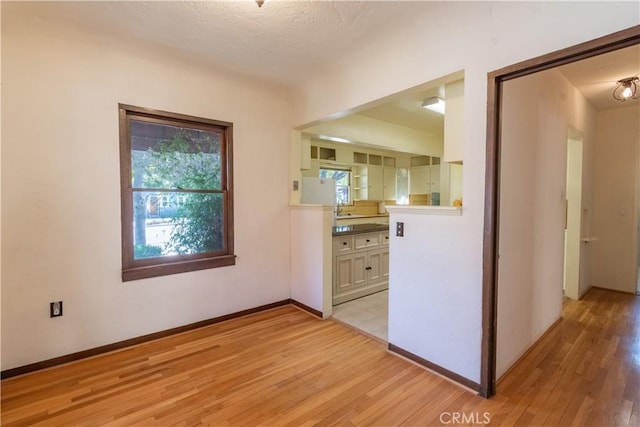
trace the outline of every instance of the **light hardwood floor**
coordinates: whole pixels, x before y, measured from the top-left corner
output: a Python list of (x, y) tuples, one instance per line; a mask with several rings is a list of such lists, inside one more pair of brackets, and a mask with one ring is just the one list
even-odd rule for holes
[(455, 425), (452, 419), (483, 422), (487, 413), (491, 425), (554, 426), (574, 425), (613, 426), (640, 426), (640, 302), (634, 296), (594, 289), (581, 302), (567, 301), (562, 319), (498, 385), (498, 395), (487, 401), (386, 351), (385, 346), (331, 320), (321, 321), (289, 305), (78, 362), (2, 381), (2, 425), (191, 425), (244, 426), (361, 425), (392, 426)]

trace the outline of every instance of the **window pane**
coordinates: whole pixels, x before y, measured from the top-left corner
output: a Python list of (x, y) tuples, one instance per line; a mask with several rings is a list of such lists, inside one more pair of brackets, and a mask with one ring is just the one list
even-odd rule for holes
[(336, 185), (341, 186), (349, 186), (349, 179), (350, 171), (346, 170), (321, 169), (319, 177), (322, 179), (332, 179), (336, 180)]
[(398, 168), (396, 178), (396, 204), (401, 205), (409, 205), (409, 169), (405, 168)]
[(327, 169), (320, 169), (319, 174), (319, 179), (334, 179), (336, 182), (336, 203), (345, 204), (349, 203), (350, 199), (349, 194), (350, 177), (351, 171), (349, 170)]
[(349, 187), (343, 186), (336, 186), (336, 198), (337, 203), (344, 204), (350, 203), (349, 202)]
[(133, 188), (186, 189), (221, 189), (220, 156), (221, 134), (217, 132), (170, 126), (134, 120), (130, 120), (131, 148), (132, 182)]
[(196, 254), (204, 252), (219, 251), (224, 249), (223, 230), (223, 195), (219, 193), (197, 193), (133, 191), (133, 212), (134, 259), (172, 255)]

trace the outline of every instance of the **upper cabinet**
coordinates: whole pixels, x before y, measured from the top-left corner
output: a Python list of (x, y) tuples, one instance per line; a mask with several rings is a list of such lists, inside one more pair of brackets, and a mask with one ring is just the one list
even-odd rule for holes
[(411, 157), (410, 179), (409, 190), (411, 195), (416, 199), (420, 200), (421, 204), (434, 205), (440, 205), (441, 195), (441, 181), (442, 167), (440, 157), (423, 156)]
[[(392, 168), (395, 182), (395, 168), (384, 167), (383, 165), (390, 164), (395, 164), (395, 158), (376, 154), (354, 151), (353, 154), (352, 179), (353, 200), (378, 200), (376, 201), (389, 200), (386, 196), (391, 194), (385, 190), (385, 186), (386, 179), (385, 172), (389, 173)], [(394, 184), (393, 195), (393, 199), (395, 199), (395, 186)]]

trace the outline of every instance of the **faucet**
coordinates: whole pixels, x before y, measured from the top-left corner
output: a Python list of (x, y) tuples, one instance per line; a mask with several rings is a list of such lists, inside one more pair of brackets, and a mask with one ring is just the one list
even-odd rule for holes
[(337, 206), (336, 207), (336, 217), (341, 216), (343, 212), (342, 211), (342, 203), (338, 202)]

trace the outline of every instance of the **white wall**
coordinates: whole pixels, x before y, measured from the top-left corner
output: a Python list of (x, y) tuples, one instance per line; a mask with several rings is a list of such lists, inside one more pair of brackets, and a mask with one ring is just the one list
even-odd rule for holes
[[(3, 9), (2, 20), (2, 258), (2, 370), (290, 298), (288, 183), (288, 169), (273, 167), (288, 158), (291, 135), (291, 108), (287, 93), (276, 87), (219, 72), (170, 51), (113, 38), (19, 14), (19, 8)], [(121, 249), (118, 102), (234, 122), (235, 251), (238, 257), (235, 266), (121, 283)], [(49, 319), (49, 301), (64, 300), (64, 317)]]
[[(420, 230), (416, 245), (429, 246), (442, 262), (437, 269), (426, 275), (420, 266), (425, 252), (407, 250), (400, 265), (397, 257), (392, 257), (390, 289), (393, 294), (396, 272), (403, 269), (411, 269), (402, 273), (409, 291), (390, 305), (390, 339), (393, 344), (398, 317), (413, 317), (416, 321), (405, 324), (404, 334), (414, 336), (424, 345), (412, 347), (420, 356), (441, 355), (456, 355), (444, 366), (453, 371), (467, 374), (471, 380), (479, 381), (480, 369), (482, 263), (482, 242), (484, 197), (487, 73), (495, 69), (636, 25), (640, 22), (640, 4), (633, 2), (425, 2), (423, 14), (416, 12), (414, 21), (405, 23), (403, 30), (382, 38), (366, 40), (357, 52), (310, 75), (297, 89), (294, 124), (299, 125), (309, 123), (461, 70), (465, 72), (464, 103), (465, 113), (464, 150), (464, 214), (453, 221), (438, 221), (439, 231), (429, 236), (425, 232), (434, 226), (433, 218), (416, 215), (405, 218), (407, 230)], [(444, 330), (436, 330), (424, 321), (425, 310), (430, 310), (429, 317), (442, 317)], [(439, 286), (438, 306), (431, 305), (433, 289), (429, 284), (446, 283), (447, 287)], [(452, 272), (462, 280), (451, 281), (448, 277)], [(461, 314), (462, 318), (453, 317), (451, 306), (456, 306), (455, 315)], [(567, 22), (580, 22), (580, 25), (567, 25)], [(399, 313), (406, 306), (411, 310)]]
[(332, 235), (331, 231), (333, 216), (333, 207), (317, 205), (299, 205), (290, 207), (291, 231), (291, 298), (297, 301), (323, 313), (323, 317), (329, 317), (332, 313), (332, 269), (333, 265), (332, 250)]
[(445, 85), (445, 93), (446, 103), (444, 119), (444, 145), (443, 162), (460, 162), (464, 161), (464, 132), (465, 128), (464, 123), (464, 80), (459, 80)]
[(440, 207), (427, 207), (433, 212), (423, 213), (419, 207), (388, 206), (390, 214), (390, 230), (394, 231), (397, 222), (404, 222), (404, 237), (398, 237), (390, 232), (390, 269), (388, 342), (478, 383), (479, 355), (474, 346), (479, 343), (481, 306), (476, 302), (477, 294), (473, 286), (475, 280), (472, 269), (459, 267), (465, 265), (468, 259), (474, 256), (475, 249), (465, 244), (464, 214), (442, 215)]
[(579, 92), (556, 69), (505, 82), (503, 86), (502, 120), (498, 290), (497, 375), (501, 375), (560, 317), (562, 302), (564, 251), (564, 238), (567, 161), (567, 143), (570, 127), (583, 133), (585, 150), (593, 143), (593, 124), (595, 120), (595, 111)]
[(640, 107), (628, 107), (599, 112), (597, 118), (596, 142), (594, 155), (593, 222), (591, 235), (597, 239), (589, 244), (593, 247), (591, 268), (593, 285), (604, 288), (633, 293), (636, 289), (637, 255), (637, 188), (638, 146), (640, 142)]

